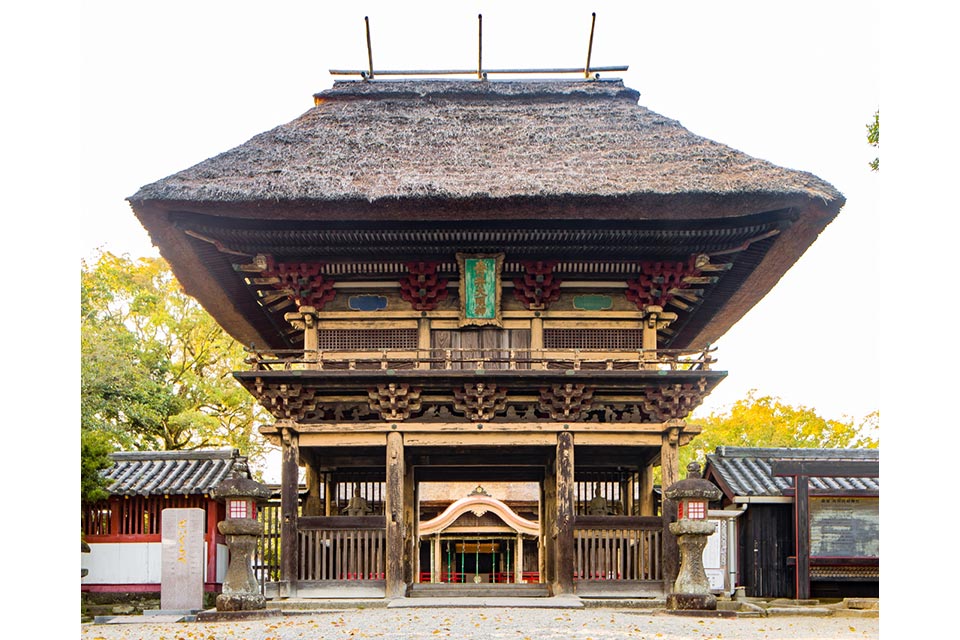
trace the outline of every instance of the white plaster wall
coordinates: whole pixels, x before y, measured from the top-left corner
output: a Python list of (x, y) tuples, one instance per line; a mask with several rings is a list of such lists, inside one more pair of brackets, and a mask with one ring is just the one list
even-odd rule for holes
[(81, 554), (81, 565), (90, 572), (82, 580), (82, 584), (122, 584), (161, 583), (161, 543), (155, 543), (92, 543), (90, 553)]
[(228, 566), (229, 559), (228, 556), (228, 547), (223, 544), (216, 544), (216, 551), (217, 555), (216, 560), (216, 582), (221, 584), (224, 582)]
[[(88, 574), (82, 579), (81, 584), (161, 584), (161, 542), (154, 543), (90, 543), (91, 552), (81, 554), (81, 567), (88, 569)], [(228, 561), (228, 550), (225, 545), (217, 544), (217, 582), (222, 583), (227, 571)], [(205, 543), (203, 550), (204, 579), (206, 582), (207, 548)]]

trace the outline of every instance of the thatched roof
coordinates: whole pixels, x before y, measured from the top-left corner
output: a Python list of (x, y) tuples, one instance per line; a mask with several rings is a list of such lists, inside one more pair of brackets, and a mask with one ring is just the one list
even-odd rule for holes
[(421, 81), (413, 82), (341, 82), (316, 96), (318, 105), (293, 121), (257, 136), (242, 145), (141, 189), (131, 202), (201, 203), (300, 202), (380, 201), (413, 198), (472, 199), (666, 196), (687, 195), (734, 196), (738, 198), (816, 200), (826, 207), (836, 207), (843, 199), (836, 189), (811, 174), (782, 169), (691, 133), (676, 122), (637, 105), (638, 93), (616, 82), (501, 82)]
[[(291, 122), (264, 133), (235, 148), (147, 186), (129, 198), (135, 212), (189, 293), (197, 297), (229, 332), (243, 342), (280, 345), (237, 286), (228, 282), (232, 269), (228, 262), (219, 265), (210, 253), (276, 253), (277, 246), (290, 246), (296, 233), (409, 224), (511, 224), (522, 220), (546, 227), (605, 225), (612, 238), (618, 225), (685, 230), (688, 224), (720, 228), (777, 212), (778, 237), (738, 274), (735, 288), (672, 346), (699, 345), (717, 339), (772, 287), (838, 212), (845, 199), (833, 186), (808, 173), (781, 168), (689, 132), (677, 122), (637, 105), (638, 93), (617, 81), (415, 81), (336, 82), (333, 88), (315, 95), (317, 105)], [(643, 255), (605, 256), (620, 259), (660, 258), (656, 247), (676, 250), (674, 236), (644, 242)], [(229, 235), (255, 228), (260, 236), (239, 239)], [(296, 260), (320, 244), (299, 245)], [(567, 248), (578, 241), (570, 235)], [(207, 238), (205, 249), (196, 238)]]

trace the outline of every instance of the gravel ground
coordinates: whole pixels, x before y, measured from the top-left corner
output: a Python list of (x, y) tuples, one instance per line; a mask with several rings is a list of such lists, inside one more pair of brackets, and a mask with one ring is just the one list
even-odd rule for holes
[(522, 640), (600, 640), (622, 638), (658, 640), (743, 640), (766, 639), (805, 640), (879, 639), (879, 619), (848, 616), (814, 617), (782, 616), (734, 619), (686, 617), (621, 609), (540, 609), (518, 608), (448, 609), (392, 609), (380, 608), (312, 612), (269, 621), (224, 622), (157, 624), (83, 624), (81, 630), (81, 640), (242, 640), (345, 639), (374, 638), (411, 640), (445, 638), (495, 640), (501, 639)]

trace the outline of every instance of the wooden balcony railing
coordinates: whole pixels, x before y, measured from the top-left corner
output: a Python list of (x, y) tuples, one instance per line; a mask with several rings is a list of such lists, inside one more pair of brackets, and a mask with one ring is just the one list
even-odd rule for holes
[(578, 581), (659, 581), (663, 579), (662, 568), (662, 538), (663, 524), (661, 518), (645, 516), (577, 516), (574, 525), (574, 544), (575, 556), (574, 579)]
[(383, 581), (385, 574), (385, 520), (383, 516), (341, 517), (303, 517), (298, 520), (298, 543), (299, 551), (298, 578), (303, 581), (331, 582), (350, 581)]
[(481, 369), (510, 370), (546, 369), (561, 370), (641, 370), (708, 371), (715, 360), (711, 355), (716, 348), (708, 347), (702, 350), (665, 349), (651, 350), (541, 349), (433, 349), (362, 351), (332, 350), (270, 350), (246, 349), (249, 354), (245, 361), (257, 371), (305, 369), (322, 370), (385, 370), (408, 369), (475, 370)]

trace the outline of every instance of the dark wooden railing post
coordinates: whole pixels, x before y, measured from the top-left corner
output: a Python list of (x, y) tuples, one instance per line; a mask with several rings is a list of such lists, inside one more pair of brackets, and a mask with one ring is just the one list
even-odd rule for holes
[(282, 427), (281, 432), (281, 582), (281, 595), (295, 596), (298, 574), (299, 553), (297, 535), (297, 526), (299, 501), (298, 488), (298, 472), (299, 450), (298, 434), (291, 427)]
[(387, 435), (386, 458), (386, 487), (385, 494), (386, 540), (385, 594), (387, 598), (401, 597), (405, 595), (404, 575), (404, 548), (405, 544), (404, 517), (404, 492), (405, 466), (402, 433), (390, 431)]
[(555, 552), (555, 573), (556, 577), (555, 590), (556, 594), (573, 593), (573, 576), (575, 559), (574, 550), (575, 489), (574, 476), (574, 443), (573, 432), (562, 431), (557, 434), (556, 476), (557, 534)]

